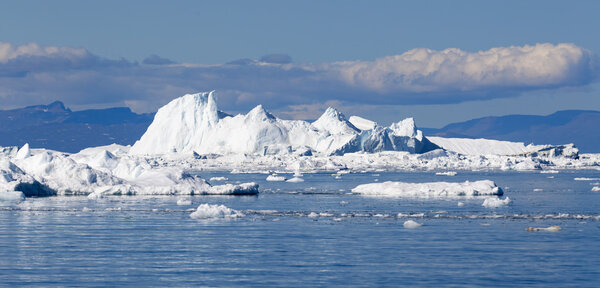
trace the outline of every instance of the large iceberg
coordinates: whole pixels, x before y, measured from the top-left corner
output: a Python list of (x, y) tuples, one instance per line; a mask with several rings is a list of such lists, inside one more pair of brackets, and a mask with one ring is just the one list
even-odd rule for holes
[(127, 147), (115, 145), (85, 149), (78, 153), (71, 155), (60, 152), (42, 149), (31, 150), (27, 144), (19, 150), (3, 148), (0, 154), (0, 198), (14, 197), (14, 192), (22, 192), (24, 196), (87, 195), (91, 198), (100, 198), (106, 195), (181, 195), (226, 194), (233, 195), (258, 193), (258, 185), (254, 183), (212, 185), (196, 175), (188, 173), (180, 167), (160, 167), (141, 157), (133, 157), (127, 154)]
[[(256, 154), (260, 155), (283, 154), (298, 154), (309, 155), (316, 153), (323, 155), (339, 155), (351, 152), (407, 151), (413, 153), (423, 153), (439, 148), (424, 137), (421, 131), (417, 130), (413, 119), (409, 118), (387, 127), (374, 125), (368, 130), (361, 130), (353, 125), (343, 114), (332, 108), (328, 108), (321, 117), (312, 123), (306, 121), (278, 119), (259, 105), (246, 114), (242, 115), (220, 117), (215, 98), (215, 91), (186, 95), (176, 99), (159, 109), (152, 123), (145, 134), (131, 148), (130, 153), (136, 155), (144, 154), (149, 155), (176, 153), (193, 154)], [(362, 128), (369, 126), (363, 123)]]

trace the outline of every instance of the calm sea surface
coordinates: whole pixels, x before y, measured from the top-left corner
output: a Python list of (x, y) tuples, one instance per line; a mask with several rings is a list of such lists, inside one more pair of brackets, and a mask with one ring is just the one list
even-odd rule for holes
[[(461, 172), (455, 177), (437, 176), (430, 172), (345, 174), (339, 180), (328, 174), (305, 174), (301, 183), (267, 182), (265, 174), (200, 173), (202, 177), (224, 176), (230, 179), (213, 184), (255, 181), (260, 184), (261, 194), (257, 196), (133, 197), (110, 197), (98, 200), (76, 197), (30, 198), (20, 203), (0, 202), (0, 286), (94, 286), (99, 287), (124, 286), (147, 287), (232, 286), (277, 287), (352, 286), (388, 287), (392, 286), (465, 287), (491, 286), (512, 287), (600, 287), (600, 192), (590, 191), (597, 181), (574, 181), (576, 177), (600, 178), (600, 171), (562, 171), (558, 174), (542, 174), (538, 172)], [(494, 180), (512, 201), (509, 206), (493, 209), (481, 207), (483, 199), (454, 199), (430, 200), (366, 197), (350, 194), (350, 189), (360, 184), (392, 180), (410, 182), (482, 180)], [(246, 214), (241, 219), (191, 220), (190, 212), (202, 203), (221, 204)], [(526, 227), (546, 227), (560, 224), (562, 232), (526, 232)], [(425, 225), (414, 229), (403, 228), (403, 222), (410, 219)], [(177, 205), (178, 199), (191, 199), (193, 205)]]

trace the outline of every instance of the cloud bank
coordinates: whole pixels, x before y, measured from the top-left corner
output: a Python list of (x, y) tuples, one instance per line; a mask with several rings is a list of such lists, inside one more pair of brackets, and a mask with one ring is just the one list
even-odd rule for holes
[(398, 105), (455, 103), (515, 96), (524, 91), (586, 85), (595, 80), (597, 68), (594, 55), (590, 51), (572, 44), (542, 44), (493, 48), (489, 50), (472, 53), (453, 48), (440, 51), (425, 49), (414, 49), (401, 54), (377, 59), (373, 61), (351, 61), (327, 63), (293, 63), (290, 56), (283, 54), (266, 55), (258, 60), (242, 59), (219, 65), (180, 64), (153, 54), (140, 63), (134, 61), (108, 59), (95, 55), (84, 49), (51, 46), (41, 47), (36, 44), (17, 46), (0, 42), (0, 108), (46, 103), (61, 100), (72, 106), (128, 105), (137, 111), (151, 111), (184, 93), (218, 89), (220, 106), (230, 111), (243, 111), (261, 103), (270, 109), (284, 110), (288, 106), (292, 117), (294, 109), (322, 104), (327, 102), (355, 104), (394, 104)]

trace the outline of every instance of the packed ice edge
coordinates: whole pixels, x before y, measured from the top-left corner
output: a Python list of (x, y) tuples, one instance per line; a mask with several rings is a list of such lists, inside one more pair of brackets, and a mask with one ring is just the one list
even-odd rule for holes
[[(416, 127), (414, 119), (408, 118), (385, 127), (366, 119), (355, 116), (348, 118), (333, 108), (328, 108), (322, 116), (312, 123), (298, 120), (282, 120), (269, 113), (260, 105), (244, 115), (231, 116), (218, 111), (214, 91), (182, 96), (160, 108), (146, 133), (132, 146), (113, 145), (88, 148), (74, 154), (42, 149), (32, 149), (26, 144), (22, 147), (0, 147), (0, 199), (20, 199), (31, 196), (86, 195), (91, 198), (101, 198), (108, 195), (151, 195), (258, 194), (257, 183), (213, 185), (191, 172), (196, 171), (229, 171), (233, 173), (286, 173), (402, 171), (511, 170), (599, 169), (600, 154), (579, 154), (574, 145), (536, 145), (494, 140), (427, 137)], [(284, 177), (272, 175), (268, 180), (289, 180)]]

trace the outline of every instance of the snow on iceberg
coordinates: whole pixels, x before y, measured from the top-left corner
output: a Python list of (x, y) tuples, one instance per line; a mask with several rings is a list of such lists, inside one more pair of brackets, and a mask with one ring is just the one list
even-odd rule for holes
[(200, 204), (195, 211), (190, 214), (190, 218), (197, 219), (205, 219), (226, 218), (236, 218), (243, 217), (244, 214), (236, 210), (227, 207), (223, 205)]
[(450, 198), (483, 196), (496, 195), (503, 195), (502, 188), (496, 186), (494, 182), (490, 180), (481, 180), (473, 182), (466, 181), (461, 183), (441, 182), (415, 183), (395, 182), (390, 181), (379, 183), (362, 184), (352, 189), (353, 193), (361, 194), (367, 196), (394, 197), (423, 198)]
[(363, 151), (369, 152), (388, 151), (407, 151), (413, 153), (421, 153), (440, 148), (427, 140), (416, 127), (412, 118), (406, 119), (387, 127), (373, 126), (373, 130), (360, 130), (347, 120), (343, 114), (332, 108), (328, 108), (319, 119), (312, 123), (304, 121), (278, 119), (259, 105), (246, 114), (220, 118), (215, 99), (216, 95), (214, 91), (194, 94), (188, 94), (172, 101), (158, 110), (152, 123), (144, 135), (132, 146), (130, 153), (136, 155), (150, 155), (176, 153), (219, 154), (255, 154), (262, 155), (296, 153), (310, 156), (314, 152), (326, 155)]

